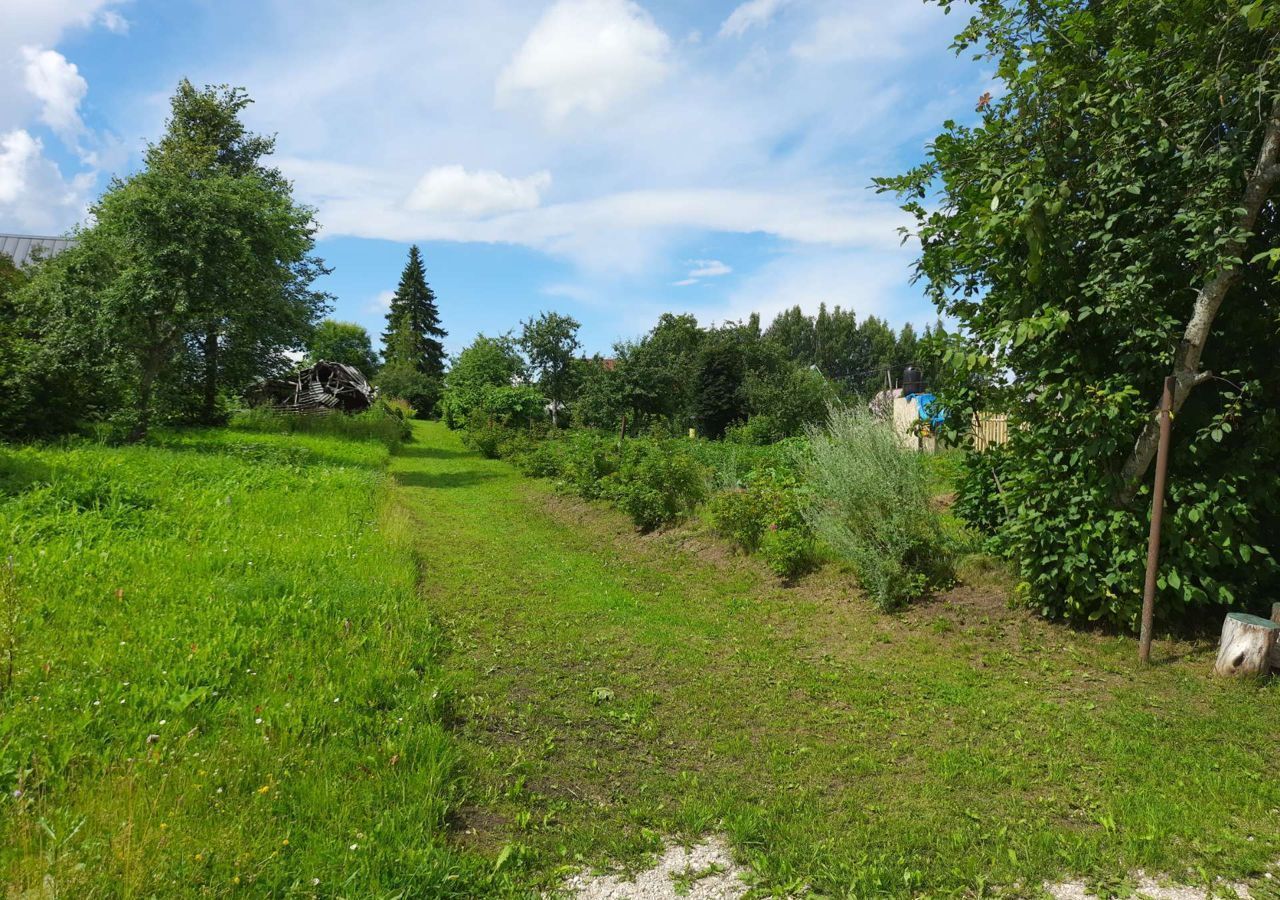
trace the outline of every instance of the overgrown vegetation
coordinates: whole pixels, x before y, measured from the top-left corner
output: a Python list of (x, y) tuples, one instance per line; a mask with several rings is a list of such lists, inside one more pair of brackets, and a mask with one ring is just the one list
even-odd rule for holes
[(239, 116), (250, 101), (242, 90), (221, 87), (197, 90), (184, 80), (173, 98), (166, 133), (146, 150), (143, 170), (113, 182), (92, 208), (92, 222), (76, 232), (77, 245), (38, 266), (30, 278), (6, 299), (21, 333), (6, 347), (17, 354), (5, 363), (10, 389), (0, 393), (0, 437), (27, 437), (66, 432), (87, 421), (110, 420), (121, 435), (143, 438), (153, 420), (214, 422), (224, 415), (226, 390), (239, 390), (255, 378), (287, 369), (286, 350), (300, 347), (329, 299), (311, 286), (325, 268), (312, 252), (316, 227), (311, 210), (294, 202), (288, 180), (264, 162), (274, 141), (247, 132)]
[(292, 413), (283, 413), (264, 408), (237, 411), (232, 417), (231, 424), (238, 431), (274, 434), (309, 434), (348, 438), (354, 440), (376, 440), (393, 449), (412, 436), (408, 421), (413, 411), (396, 401), (379, 400), (370, 410), (356, 414), (300, 415)]
[(850, 561), (869, 596), (883, 609), (897, 608), (927, 590), (947, 586), (952, 575), (952, 550), (930, 501), (929, 476), (922, 454), (903, 451), (900, 438), (890, 427), (858, 407), (833, 408), (827, 430), (810, 432), (810, 451), (802, 471), (813, 498), (804, 515), (820, 537)]
[(248, 418), (229, 429), (155, 433), (145, 445), (112, 448), (80, 441), (49, 448), (0, 449), (0, 529), (13, 560), (13, 584), (0, 584), (4, 600), (17, 596), (13, 685), (0, 696), (0, 876), (11, 891), (76, 896), (258, 893), (379, 895), (394, 891), (466, 898), (492, 889), (493, 862), (475, 859), (449, 844), (447, 820), (462, 800), (458, 749), (446, 731), (455, 698), (439, 662), (443, 643), (434, 615), (419, 602), (413, 526), (388, 503), (386, 432), (368, 417)]
[(814, 568), (823, 557), (851, 565), (869, 594), (884, 608), (894, 608), (950, 583), (956, 541), (931, 499), (950, 484), (934, 485), (934, 471), (927, 458), (904, 448), (892, 428), (860, 408), (835, 407), (828, 427), (811, 427), (808, 437), (762, 447), (651, 434), (630, 439), (586, 429), (559, 430), (501, 423), (480, 412), (462, 432), (463, 443), (488, 458), (507, 458), (526, 475), (552, 479), (560, 490), (588, 500), (607, 500), (626, 512), (640, 531), (652, 531), (687, 519), (705, 503), (709, 527), (744, 552), (759, 554), (777, 576), (788, 581)]
[(1141, 602), (1156, 407), (1165, 375), (1177, 376), (1165, 543), (1156, 615), (1172, 623), (1244, 606), (1261, 612), (1280, 586), (1280, 480), (1257, 477), (1280, 466), (1280, 379), (1274, 262), (1279, 233), (1273, 193), (1280, 176), (1280, 17), (1274, 4), (1251, 2), (1012, 2), (984, 0), (955, 45), (995, 65), (1005, 93), (980, 103), (981, 121), (975, 128), (949, 122), (922, 166), (882, 185), (903, 193), (924, 249), (917, 270), (939, 309), (960, 323), (963, 335), (949, 359), (961, 375), (944, 393), (951, 429), (964, 431), (975, 408), (1007, 410), (1015, 420), (1007, 450), (972, 465), (962, 504), (1018, 569), (1029, 601), (1047, 615), (1132, 627)]

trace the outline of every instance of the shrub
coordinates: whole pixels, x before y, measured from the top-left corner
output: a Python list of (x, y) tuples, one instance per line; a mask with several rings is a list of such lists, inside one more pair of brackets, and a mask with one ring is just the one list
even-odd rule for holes
[(881, 608), (892, 609), (951, 579), (953, 554), (938, 515), (929, 502), (929, 474), (919, 454), (903, 450), (894, 431), (861, 408), (832, 407), (827, 428), (810, 430), (810, 453), (804, 463), (804, 480), (812, 493), (804, 515), (821, 539), (851, 564), (868, 594)]
[(496, 422), (483, 411), (477, 410), (471, 414), (461, 435), (463, 444), (488, 459), (496, 459), (500, 457), (500, 447), (511, 438), (512, 430)]
[(957, 496), (954, 508), (956, 514), (968, 524), (987, 535), (992, 535), (1008, 516), (1007, 499), (1004, 494), (1004, 482), (1008, 477), (1008, 473), (1000, 474), (1008, 459), (1007, 446), (993, 446), (982, 452), (971, 452), (963, 454), (960, 473), (957, 483)]
[(608, 494), (642, 531), (648, 531), (676, 521), (688, 513), (707, 496), (706, 471), (679, 441), (658, 441), (639, 439), (625, 443), (621, 464), (608, 489)]
[(504, 454), (522, 474), (530, 477), (553, 478), (561, 474), (563, 462), (563, 442), (548, 440), (534, 440), (532, 436), (526, 435), (528, 444), (524, 445), (513, 440), (504, 449)]
[(428, 418), (436, 414), (442, 388), (440, 379), (422, 373), (410, 365), (399, 363), (391, 363), (378, 372), (374, 380), (380, 394), (401, 401), (414, 410), (414, 414), (422, 418)]
[(749, 474), (745, 486), (721, 492), (712, 499), (709, 510), (713, 526), (717, 532), (748, 552), (761, 551), (772, 570), (782, 578), (790, 579), (807, 569), (813, 562), (813, 531), (804, 517), (805, 493), (796, 477), (788, 470), (766, 469)]
[(756, 497), (745, 488), (734, 488), (717, 493), (711, 500), (708, 510), (713, 526), (717, 533), (748, 552), (757, 549), (765, 527), (763, 519), (757, 510)]
[(526, 385), (520, 386), (486, 386), (481, 390), (479, 405), (473, 412), (481, 412), (494, 422), (509, 427), (529, 427), (546, 418), (546, 401), (541, 392), (535, 387)]
[(559, 468), (560, 486), (586, 499), (598, 499), (604, 495), (606, 486), (604, 480), (618, 470), (618, 452), (611, 439), (585, 430), (574, 433), (564, 441)]
[(761, 550), (765, 560), (771, 571), (781, 579), (790, 580), (807, 571), (813, 566), (814, 559), (812, 534), (808, 528), (780, 528), (766, 531), (763, 540)]

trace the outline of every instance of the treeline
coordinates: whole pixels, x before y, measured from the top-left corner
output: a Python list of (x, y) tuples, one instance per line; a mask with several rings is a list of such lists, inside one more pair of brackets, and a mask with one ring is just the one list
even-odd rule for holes
[(147, 147), (143, 170), (125, 179), (116, 178), (92, 208), (89, 223), (74, 232), (75, 246), (39, 264), (28, 278), (5, 260), (0, 271), (0, 437), (44, 437), (100, 421), (127, 439), (142, 438), (153, 421), (216, 422), (224, 416), (230, 398), (253, 380), (287, 371), (294, 364), (287, 351), (301, 349), (331, 299), (312, 285), (327, 269), (313, 253), (316, 225), (312, 209), (294, 202), (290, 183), (265, 161), (275, 141), (246, 131), (239, 114), (251, 102), (240, 88), (212, 87), (199, 90), (183, 80), (171, 102), (171, 113), (163, 138)]
[(541, 417), (545, 408), (555, 423), (616, 430), (624, 426), (634, 434), (658, 426), (677, 434), (693, 427), (701, 436), (764, 445), (799, 433), (805, 425), (822, 421), (832, 400), (864, 396), (899, 380), (906, 364), (937, 369), (946, 335), (940, 323), (919, 338), (909, 323), (899, 333), (874, 316), (859, 322), (854, 312), (822, 305), (816, 317), (807, 315), (798, 307), (785, 311), (763, 330), (758, 317), (703, 328), (692, 315), (667, 313), (640, 339), (616, 343), (612, 357), (578, 357), (577, 321), (551, 312), (523, 324), (519, 336), (480, 337), (459, 355), (446, 378), (440, 413), (451, 427), (513, 424)]

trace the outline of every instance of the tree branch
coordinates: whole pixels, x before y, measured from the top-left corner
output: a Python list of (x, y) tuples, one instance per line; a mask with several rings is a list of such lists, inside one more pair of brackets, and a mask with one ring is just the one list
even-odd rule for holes
[[(1258, 159), (1246, 183), (1241, 214), (1234, 225), (1241, 236), (1227, 243), (1221, 256), (1224, 260), (1197, 292), (1193, 312), (1174, 357), (1172, 374), (1176, 381), (1172, 408), (1175, 415), (1183, 407), (1193, 388), (1213, 376), (1199, 371), (1201, 358), (1215, 318), (1228, 291), (1244, 276), (1244, 265), (1239, 261), (1244, 251), (1246, 237), (1252, 232), (1262, 208), (1280, 177), (1280, 97), (1276, 98), (1268, 118)], [(1155, 412), (1147, 421), (1122, 469), (1121, 501), (1127, 505), (1134, 497), (1155, 455), (1159, 436), (1159, 415)]]

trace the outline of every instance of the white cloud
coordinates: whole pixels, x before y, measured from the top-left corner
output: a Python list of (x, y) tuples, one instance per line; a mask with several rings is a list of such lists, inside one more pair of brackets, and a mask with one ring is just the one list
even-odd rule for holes
[(897, 2), (889, 4), (837, 4), (813, 21), (806, 37), (792, 44), (791, 53), (804, 62), (827, 64), (847, 62), (871, 62), (903, 58), (918, 50), (917, 43), (919, 34), (937, 14), (937, 9), (922, 3)]
[(95, 176), (92, 172), (80, 174), (67, 181), (54, 163), (44, 156), (42, 143), (23, 128), (0, 134), (0, 221), (12, 223), (15, 229), (44, 234), (58, 233), (84, 215)]
[(390, 310), (392, 300), (395, 295), (394, 290), (387, 289), (380, 292), (366, 303), (363, 311), (367, 314), (384, 314)]
[(790, 0), (748, 0), (735, 8), (722, 24), (720, 31), (722, 37), (737, 37), (754, 27), (762, 27), (768, 24), (778, 12)]
[(733, 271), (731, 267), (724, 263), (718, 260), (692, 260), (692, 264), (696, 267), (688, 273), (690, 278), (716, 277), (729, 274)]
[(17, 130), (0, 136), (0, 204), (12, 204), (24, 193), (27, 187), (28, 173), (32, 163), (40, 157), (42, 148), (39, 142), (24, 130)]
[(548, 121), (560, 122), (579, 110), (598, 115), (661, 81), (669, 70), (670, 39), (645, 10), (630, 0), (558, 0), (540, 19), (497, 80), (497, 97), (500, 105), (511, 106), (523, 95), (530, 94), (540, 101)]
[(25, 45), (21, 50), (24, 61), (24, 82), (26, 89), (42, 103), (41, 120), (61, 136), (73, 139), (82, 132), (84, 127), (79, 115), (78, 107), (88, 90), (88, 84), (79, 73), (77, 66), (57, 51)]
[(100, 12), (98, 18), (98, 22), (109, 31), (115, 34), (124, 35), (128, 33), (130, 25), (128, 20), (119, 13), (111, 9), (107, 9)]
[[(103, 18), (120, 0), (0, 0), (0, 91), (0, 220), (6, 229), (53, 234), (62, 232), (84, 216), (89, 198), (97, 183), (99, 167), (120, 158), (119, 148), (109, 135), (97, 135), (85, 128), (79, 110), (88, 86), (75, 65), (54, 49), (69, 31), (108, 25)], [(42, 143), (36, 130), (37, 122), (49, 127), (63, 144), (78, 156), (85, 169), (65, 176), (53, 158), (54, 147)]]
[(733, 269), (722, 261), (710, 259), (688, 261), (693, 267), (685, 278), (674, 282), (673, 285), (679, 287), (688, 286), (700, 283), (703, 279), (723, 276), (732, 273)]
[[(918, 310), (898, 307), (895, 302), (903, 296), (908, 284), (913, 250), (909, 247), (893, 252), (834, 252), (817, 248), (805, 248), (778, 256), (744, 279), (724, 302), (703, 311), (718, 321), (740, 320), (757, 311), (766, 326), (779, 312), (798, 305), (808, 314), (815, 314), (822, 303), (854, 310), (861, 319), (873, 314), (896, 324), (918, 317)], [(933, 320), (930, 316), (918, 324)]]
[(469, 172), (460, 165), (450, 165), (432, 168), (419, 181), (409, 197), (407, 205), (410, 209), (452, 216), (479, 217), (535, 208), (539, 205), (542, 193), (551, 185), (551, 174), (545, 170), (523, 178), (512, 178), (491, 170)]

